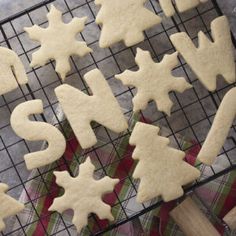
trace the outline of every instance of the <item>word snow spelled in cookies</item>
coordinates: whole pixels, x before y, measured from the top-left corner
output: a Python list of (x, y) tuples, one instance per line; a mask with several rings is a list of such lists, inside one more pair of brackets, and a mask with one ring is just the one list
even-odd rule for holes
[(172, 73), (173, 68), (178, 65), (178, 57), (177, 59), (178, 52), (171, 55), (165, 55), (163, 59), (160, 63), (155, 63), (152, 58), (150, 52), (142, 50), (138, 48), (137, 53), (135, 60), (139, 67), (139, 71), (130, 71), (128, 70), (121, 74), (114, 77), (121, 80), (125, 85), (131, 85), (137, 87), (137, 93), (133, 100), (134, 112), (145, 109), (147, 105), (150, 100), (154, 100), (156, 103), (159, 110), (164, 112), (169, 115), (170, 115), (173, 104), (169, 96), (169, 92), (172, 91), (183, 92), (193, 86), (186, 82), (184, 78), (178, 78), (173, 76)]
[(29, 141), (39, 141), (46, 140), (48, 144), (47, 149), (40, 151), (32, 153), (26, 154), (24, 157), (26, 164), (27, 168), (30, 170), (34, 168), (38, 168), (49, 164), (59, 159), (63, 154), (65, 150), (66, 146), (66, 142), (64, 137), (60, 131), (55, 127), (51, 125), (44, 122), (38, 122), (29, 120), (29, 116), (32, 115), (39, 114), (43, 113), (43, 105), (41, 100), (33, 100), (22, 103), (15, 108), (12, 113), (10, 121), (12, 128), (18, 136), (25, 139)]
[(107, 176), (99, 180), (95, 180), (93, 176), (94, 171), (95, 167), (91, 162), (89, 156), (84, 163), (80, 165), (79, 176), (72, 178), (67, 171), (59, 172), (54, 172), (56, 179), (56, 183), (61, 186), (65, 189), (65, 194), (60, 197), (55, 199), (52, 205), (49, 209), (51, 211), (57, 211), (61, 213), (68, 209), (74, 210), (74, 215), (72, 221), (76, 228), (79, 233), (83, 227), (87, 225), (88, 219), (88, 215), (91, 213), (95, 213), (101, 219), (109, 219), (110, 221), (115, 220), (111, 213), (111, 207), (102, 201), (103, 195), (113, 191), (114, 187), (119, 181), (118, 179), (113, 179)]
[(4, 219), (10, 216), (16, 215), (18, 213), (24, 209), (24, 205), (14, 199), (6, 194), (8, 187), (6, 184), (0, 183), (0, 231), (4, 230), (5, 228), (5, 224), (3, 220)]
[(101, 8), (97, 15), (96, 19), (96, 23), (102, 25), (102, 29), (99, 44), (101, 48), (105, 48), (110, 46), (121, 41), (123, 41), (127, 47), (134, 45), (144, 40), (144, 36), (143, 31), (152, 27), (157, 24), (161, 23), (161, 18), (145, 7), (144, 5), (147, 0), (95, 0), (95, 4), (101, 5)]
[(205, 164), (210, 165), (212, 165), (220, 151), (220, 150), (223, 146), (236, 115), (236, 88), (232, 88), (224, 97), (222, 101), (214, 119), (212, 126), (202, 147), (198, 155), (198, 159)]
[[(198, 6), (201, 3), (207, 2), (209, 0), (175, 0), (175, 3), (177, 8), (179, 12), (184, 12)], [(174, 15), (175, 13), (175, 9), (172, 0), (159, 0), (160, 5), (162, 9), (166, 16), (170, 17)]]
[(140, 183), (137, 195), (137, 201), (141, 203), (148, 201), (161, 195), (164, 201), (170, 201), (182, 196), (183, 192), (182, 186), (188, 184), (197, 179), (200, 175), (199, 170), (193, 167), (184, 161), (185, 153), (179, 150), (169, 147), (169, 139), (158, 135), (160, 129), (158, 127), (138, 122), (135, 126), (129, 141), (130, 145), (136, 146), (132, 155), (132, 159), (139, 160), (132, 176), (136, 179), (140, 179)]
[(17, 88), (18, 88), (18, 84), (22, 85), (27, 83), (28, 79), (25, 71), (24, 66), (21, 61), (17, 54), (13, 51), (4, 47), (0, 47), (0, 95), (2, 95), (11, 91)]
[(82, 57), (92, 51), (85, 42), (78, 41), (75, 36), (83, 30), (85, 25), (86, 17), (82, 18), (73, 18), (71, 22), (67, 24), (63, 23), (62, 18), (62, 13), (58, 10), (51, 4), (51, 9), (47, 16), (49, 24), (48, 28), (42, 28), (36, 25), (32, 27), (25, 27), (24, 30), (28, 33), (30, 38), (33, 40), (40, 42), (41, 46), (39, 50), (32, 54), (32, 58), (31, 67), (40, 66), (44, 66), (49, 59), (55, 59), (56, 63), (56, 73), (57, 71), (63, 80), (65, 79), (66, 75), (71, 69), (69, 58), (72, 55), (77, 55)]
[(75, 134), (82, 148), (86, 149), (96, 144), (97, 143), (97, 139), (93, 130), (90, 123), (93, 121), (95, 121), (100, 124), (117, 133), (125, 131), (128, 127), (127, 123), (119, 105), (102, 73), (97, 69), (95, 69), (85, 74), (84, 79), (90, 88), (93, 94), (92, 96), (87, 95), (81, 91), (75, 88), (68, 85), (62, 85), (56, 88), (55, 92), (59, 102)]
[(199, 38), (198, 47), (196, 47), (188, 35), (184, 32), (179, 33), (171, 35), (170, 38), (172, 42), (177, 50), (183, 57), (198, 77), (198, 78), (206, 88), (210, 91), (215, 91), (217, 84), (217, 76), (222, 75), (229, 84), (234, 83), (236, 78), (235, 71), (235, 66), (233, 49), (230, 30), (229, 24), (227, 18), (224, 16), (215, 19), (211, 24), (211, 28), (212, 32), (213, 42), (209, 40), (205, 34), (201, 31), (199, 32), (198, 37)]

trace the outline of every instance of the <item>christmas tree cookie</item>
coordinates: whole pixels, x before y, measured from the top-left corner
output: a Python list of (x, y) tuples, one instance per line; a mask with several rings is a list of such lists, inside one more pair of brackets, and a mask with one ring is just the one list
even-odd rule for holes
[(197, 179), (200, 175), (200, 171), (190, 165), (183, 160), (185, 153), (179, 150), (169, 147), (169, 139), (158, 135), (159, 129), (158, 127), (138, 122), (135, 126), (129, 141), (130, 144), (136, 146), (132, 155), (132, 159), (139, 160), (132, 176), (136, 179), (140, 179), (140, 183), (137, 196), (137, 201), (141, 203), (148, 201), (161, 195), (164, 201), (170, 201), (182, 196), (183, 192), (182, 186), (188, 184)]
[(99, 44), (101, 48), (105, 48), (110, 46), (123, 40), (127, 47), (134, 45), (144, 40), (144, 36), (143, 31), (152, 27), (157, 24), (161, 23), (161, 18), (145, 7), (144, 5), (147, 0), (95, 0), (95, 4), (102, 6), (96, 18), (96, 23), (102, 25), (102, 29)]

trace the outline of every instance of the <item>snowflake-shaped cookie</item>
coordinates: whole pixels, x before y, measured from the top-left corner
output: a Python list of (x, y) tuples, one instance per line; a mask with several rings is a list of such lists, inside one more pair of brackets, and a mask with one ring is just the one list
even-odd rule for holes
[(47, 15), (49, 26), (46, 28), (42, 28), (36, 25), (32, 27), (25, 27), (24, 30), (28, 33), (30, 38), (33, 40), (40, 42), (41, 46), (39, 50), (32, 54), (32, 58), (31, 67), (40, 66), (45, 65), (47, 61), (51, 59), (55, 59), (56, 63), (56, 72), (58, 72), (63, 80), (65, 79), (66, 75), (71, 69), (69, 58), (72, 55), (78, 55), (82, 57), (92, 51), (85, 42), (77, 41), (75, 36), (83, 30), (85, 25), (86, 17), (82, 18), (74, 17), (70, 23), (66, 24), (62, 21), (62, 13), (58, 10), (52, 5), (50, 11)]
[(67, 171), (59, 172), (53, 172), (56, 176), (56, 183), (61, 186), (65, 189), (65, 194), (61, 197), (55, 199), (52, 205), (49, 210), (53, 211), (55, 210), (61, 213), (68, 209), (74, 209), (74, 214), (72, 222), (76, 227), (79, 233), (87, 223), (87, 218), (90, 213), (96, 213), (100, 219), (108, 219), (112, 221), (114, 219), (111, 213), (111, 207), (102, 201), (102, 196), (107, 193), (113, 191), (114, 186), (118, 183), (119, 179), (112, 179), (107, 176), (99, 180), (95, 180), (93, 177), (93, 173), (95, 169), (94, 165), (91, 162), (90, 158), (87, 158), (86, 162), (80, 165), (80, 171), (78, 176), (74, 178), (70, 176)]
[(152, 59), (151, 55), (148, 51), (144, 51), (138, 48), (137, 53), (135, 60), (139, 67), (139, 71), (131, 71), (127, 70), (121, 74), (116, 76), (116, 78), (121, 80), (125, 85), (134, 85), (137, 89), (137, 95), (133, 98), (134, 112), (145, 109), (147, 105), (150, 100), (154, 100), (156, 103), (159, 110), (164, 112), (170, 116), (171, 108), (173, 103), (169, 97), (169, 91), (176, 91), (181, 93), (193, 86), (186, 82), (184, 78), (178, 78), (173, 76), (171, 72), (174, 67), (178, 64), (177, 53), (170, 55), (165, 55), (163, 59), (160, 63), (155, 63)]

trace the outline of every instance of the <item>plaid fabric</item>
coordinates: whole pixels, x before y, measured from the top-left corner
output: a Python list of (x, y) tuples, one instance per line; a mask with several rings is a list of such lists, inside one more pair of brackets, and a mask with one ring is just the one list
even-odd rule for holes
[[(18, 216), (28, 236), (38, 236), (45, 235), (45, 229), (49, 235), (53, 234), (60, 235), (77, 235), (76, 229), (71, 223), (73, 211), (66, 211), (63, 215), (63, 220), (60, 214), (48, 212), (48, 208), (52, 203), (54, 198), (62, 194), (63, 190), (56, 185), (53, 172), (48, 170), (53, 169), (62, 171), (69, 169), (72, 175), (77, 175), (79, 166), (77, 160), (84, 161), (84, 154), (73, 133), (68, 125), (65, 125), (66, 135), (70, 137), (67, 143), (67, 148), (64, 157), (59, 161), (58, 166), (54, 164), (48, 167), (42, 168), (39, 174), (38, 170), (33, 170), (19, 201), (27, 203), (24, 211)], [(136, 203), (135, 199), (137, 183), (131, 177), (127, 178), (127, 173), (132, 174), (135, 167), (135, 163), (131, 157), (133, 148), (128, 145), (128, 136), (125, 136), (115, 143), (115, 147), (111, 144), (98, 149), (88, 154), (98, 169), (94, 175), (98, 178), (102, 178), (105, 169), (107, 175), (121, 180), (119, 184), (115, 187), (115, 193), (108, 194), (104, 197), (104, 201), (113, 206), (112, 212), (116, 220), (121, 220), (134, 214), (143, 209), (143, 206)], [(195, 198), (199, 205), (206, 213), (222, 235), (224, 234), (224, 227), (217, 221), (217, 217), (221, 219), (236, 203), (236, 172), (234, 171), (203, 186), (194, 191), (199, 198)], [(142, 235), (160, 236), (183, 235), (178, 228), (170, 218), (168, 213), (175, 207), (176, 202), (172, 201), (164, 204), (160, 207), (141, 216), (103, 235), (135, 236)], [(105, 228), (110, 224), (105, 220), (100, 220), (95, 216), (90, 216), (88, 226), (82, 231), (81, 235), (87, 235)], [(195, 145), (186, 152), (186, 161), (191, 164), (195, 164), (195, 160), (200, 147)], [(202, 177), (204, 178), (210, 175), (209, 168), (202, 169)], [(103, 134), (98, 133), (99, 146), (104, 143)], [(181, 140), (185, 149), (194, 143)], [(211, 215), (208, 213), (207, 208), (211, 209)], [(106, 167), (101, 171), (101, 165)]]

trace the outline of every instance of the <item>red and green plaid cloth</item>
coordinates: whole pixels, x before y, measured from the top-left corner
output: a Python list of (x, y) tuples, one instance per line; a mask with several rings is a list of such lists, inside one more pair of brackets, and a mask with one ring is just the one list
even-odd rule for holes
[[(40, 174), (37, 170), (33, 170), (22, 194), (20, 200), (22, 202), (27, 203), (24, 211), (19, 214), (19, 218), (28, 236), (57, 235), (77, 235), (76, 229), (71, 223), (73, 211), (68, 211), (63, 214), (63, 220), (60, 214), (48, 212), (48, 209), (52, 203), (54, 198), (59, 195), (63, 194), (63, 190), (56, 185), (53, 171), (47, 171), (53, 168), (61, 171), (70, 169), (75, 176), (78, 172), (78, 161), (84, 161), (86, 155), (79, 145), (73, 133), (67, 124), (64, 126), (69, 139), (64, 157), (58, 163), (59, 167), (53, 165), (40, 169)], [(133, 215), (143, 209), (142, 205), (137, 204), (135, 200), (137, 181), (127, 177), (127, 173), (131, 174), (136, 164), (131, 157), (133, 148), (128, 145), (128, 135), (118, 139), (112, 143), (89, 153), (88, 154), (98, 169), (103, 165), (107, 174), (112, 177), (121, 179), (120, 183), (115, 188), (115, 193), (108, 194), (104, 197), (104, 201), (113, 206), (112, 212), (116, 220), (121, 220)], [(224, 227), (216, 219), (222, 219), (225, 214), (236, 204), (236, 170), (224, 176), (213, 181), (195, 190), (198, 197), (195, 199), (201, 209), (206, 212), (212, 222), (223, 236), (224, 234)], [(169, 211), (175, 207), (177, 202), (173, 201), (168, 203), (163, 204), (158, 208), (147, 213), (103, 235), (137, 236), (141, 235), (160, 236), (183, 235), (179, 229), (169, 217)], [(89, 235), (93, 232), (96, 232), (107, 227), (109, 223), (105, 220), (100, 220), (94, 216), (89, 218), (89, 229), (85, 228), (80, 235)], [(200, 147), (191, 141), (187, 141), (182, 139), (183, 149), (193, 146), (186, 152), (186, 160), (191, 164), (195, 164), (196, 157)], [(98, 141), (99, 145), (104, 145), (106, 133), (97, 131)], [(203, 179), (212, 174), (208, 167), (202, 170)], [(95, 174), (96, 178), (102, 178), (104, 170), (98, 170)], [(206, 205), (211, 211), (211, 215), (206, 209)], [(19, 227), (16, 223), (15, 228)], [(201, 198), (201, 202), (197, 199)], [(148, 203), (147, 206), (153, 203)], [(200, 203), (203, 202), (204, 206)]]

